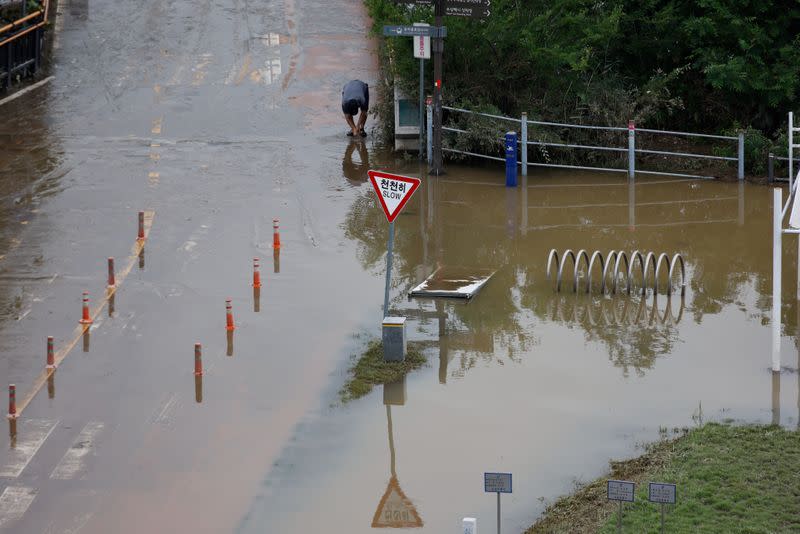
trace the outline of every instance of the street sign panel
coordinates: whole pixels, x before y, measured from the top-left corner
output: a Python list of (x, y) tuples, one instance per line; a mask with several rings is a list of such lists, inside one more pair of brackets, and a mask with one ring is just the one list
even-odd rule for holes
[(667, 483), (649, 483), (649, 491), (648, 500), (651, 502), (665, 504), (676, 504), (676, 485)]
[(393, 222), (421, 183), (421, 179), (387, 173), (379, 171), (369, 170), (368, 175), (388, 221)]
[(635, 483), (626, 481), (608, 480), (607, 483), (607, 499), (614, 501), (634, 502), (635, 488)]
[(389, 25), (383, 27), (383, 36), (404, 37), (414, 37), (418, 36), (437, 37), (446, 37), (447, 33), (446, 27), (426, 26), (387, 26)]
[[(420, 59), (430, 59), (431, 55), (430, 37), (426, 36), (415, 36), (413, 39), (414, 57)], [(430, 27), (425, 23), (414, 23), (414, 26)]]
[(484, 473), (484, 480), (485, 492), (492, 493), (512, 493), (512, 473)]
[(491, 14), (491, 10), (485, 6), (477, 5), (458, 4), (454, 5), (448, 3), (445, 7), (445, 15), (448, 16), (471, 17), (469, 18), (483, 19), (488, 18)]

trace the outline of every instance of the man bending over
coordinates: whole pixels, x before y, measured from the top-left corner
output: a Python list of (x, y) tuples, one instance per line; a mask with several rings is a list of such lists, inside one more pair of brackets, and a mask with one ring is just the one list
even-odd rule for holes
[[(368, 85), (362, 81), (358, 80), (352, 80), (345, 85), (342, 91), (342, 109), (346, 121), (351, 130), (346, 136), (360, 136), (365, 137), (366, 133), (364, 129), (367, 118), (367, 114), (369, 107), (369, 92)], [(360, 111), (357, 125), (354, 120), (355, 115)]]

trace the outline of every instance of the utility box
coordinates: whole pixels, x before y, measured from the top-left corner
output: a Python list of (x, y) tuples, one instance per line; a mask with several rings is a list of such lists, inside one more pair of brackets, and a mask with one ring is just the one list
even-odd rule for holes
[(406, 331), (406, 317), (385, 317), (382, 324), (382, 335), (383, 355), (384, 361), (391, 362), (401, 362), (405, 360), (407, 350)]
[(419, 151), (420, 124), (419, 107), (418, 99), (406, 97), (395, 84), (394, 93), (394, 110), (395, 126), (394, 130), (395, 146), (395, 150), (412, 151)]

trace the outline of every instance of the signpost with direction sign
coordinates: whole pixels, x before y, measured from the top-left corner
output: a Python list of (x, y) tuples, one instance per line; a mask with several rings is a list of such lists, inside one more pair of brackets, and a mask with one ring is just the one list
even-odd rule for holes
[(488, 493), (497, 493), (497, 534), (500, 534), (501, 530), (501, 493), (512, 493), (512, 473), (496, 473), (486, 472), (484, 475), (484, 491)]
[[(453, 16), (468, 17), (481, 20), (488, 18), (491, 14), (492, 0), (395, 0), (395, 2), (410, 5), (432, 6), (434, 10), (434, 26), (430, 27), (432, 33), (428, 34), (433, 40), (434, 80), (433, 102), (432, 157), (430, 173), (436, 175), (441, 175), (443, 171), (442, 146), (442, 93), (444, 37), (446, 36), (446, 29), (443, 25), (443, 16)], [(422, 34), (416, 33), (409, 33), (403, 34), (404, 30), (398, 30), (398, 28), (410, 28), (394, 26), (384, 28), (384, 35), (393, 35), (389, 31), (393, 31), (396, 36), (406, 35), (413, 36)], [(424, 30), (416, 29), (409, 32), (419, 32)], [(386, 30), (390, 27), (394, 30)], [(441, 27), (441, 31), (435, 29)]]
[(372, 170), (368, 170), (368, 175), (384, 212), (389, 223), (389, 237), (387, 247), (387, 266), (383, 313), (383, 317), (389, 316), (389, 292), (391, 277), (393, 254), (394, 230), (394, 221), (421, 183), (421, 179)]
[(622, 533), (622, 522), (623, 502), (634, 502), (635, 496), (635, 483), (633, 482), (613, 480), (607, 480), (607, 499), (611, 501), (616, 501), (619, 503), (618, 524), (618, 532)]

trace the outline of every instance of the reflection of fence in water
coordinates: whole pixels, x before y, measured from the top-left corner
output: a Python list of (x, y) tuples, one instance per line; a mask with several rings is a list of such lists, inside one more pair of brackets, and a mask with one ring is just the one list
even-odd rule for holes
[(685, 308), (685, 295), (681, 294), (677, 315), (673, 310), (674, 305), (670, 296), (666, 297), (664, 310), (659, 312), (659, 302), (658, 295), (654, 294), (650, 305), (646, 296), (642, 296), (637, 304), (630, 299), (604, 298), (598, 301), (590, 298), (572, 298), (559, 296), (552, 299), (547, 305), (547, 316), (553, 320), (565, 323), (583, 324), (587, 321), (593, 326), (655, 326), (659, 325), (674, 326), (681, 322)]
[[(666, 295), (671, 295), (673, 277), (676, 267), (680, 267), (681, 280), (680, 284), (681, 296), (685, 295), (686, 280), (684, 259), (680, 254), (673, 255), (671, 260), (667, 254), (663, 253), (658, 256), (651, 251), (644, 255), (637, 250), (631, 253), (630, 261), (625, 251), (610, 251), (605, 258), (600, 251), (594, 251), (591, 256), (584, 250), (579, 250), (577, 254), (568, 248), (560, 258), (556, 248), (549, 252), (546, 275), (549, 281), (554, 268), (556, 270), (556, 290), (560, 292), (563, 277), (563, 273), (567, 258), (571, 258), (573, 266), (573, 292), (577, 293), (579, 288), (581, 263), (586, 267), (586, 293), (591, 293), (594, 266), (599, 264), (602, 274), (600, 293), (605, 294), (610, 273), (610, 283), (609, 291), (612, 295), (617, 293), (620, 277), (624, 278), (626, 283), (626, 292), (630, 295), (633, 285), (633, 277), (637, 262), (640, 268), (642, 294), (647, 293), (649, 274), (652, 270), (653, 286), (654, 296), (658, 294), (660, 274), (664, 265), (667, 273)], [(619, 271), (624, 262), (625, 269)]]

